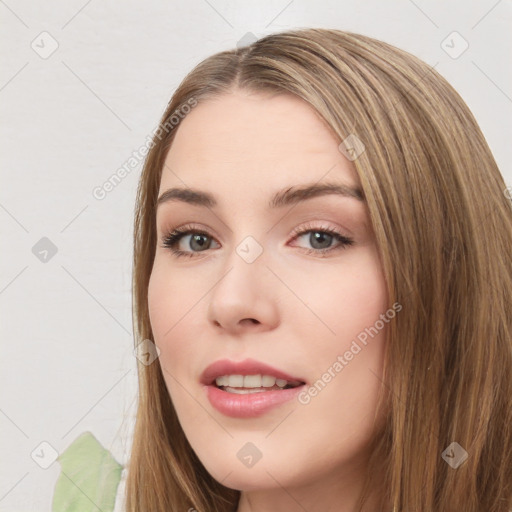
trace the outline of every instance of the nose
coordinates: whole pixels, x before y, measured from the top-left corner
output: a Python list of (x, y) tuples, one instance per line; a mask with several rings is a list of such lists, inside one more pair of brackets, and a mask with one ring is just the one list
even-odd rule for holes
[(275, 328), (278, 324), (279, 319), (277, 294), (279, 290), (274, 276), (261, 257), (249, 264), (235, 253), (230, 259), (228, 266), (214, 286), (209, 298), (208, 313), (208, 321), (212, 323), (216, 329), (222, 329), (233, 334), (240, 334), (244, 331), (259, 332)]

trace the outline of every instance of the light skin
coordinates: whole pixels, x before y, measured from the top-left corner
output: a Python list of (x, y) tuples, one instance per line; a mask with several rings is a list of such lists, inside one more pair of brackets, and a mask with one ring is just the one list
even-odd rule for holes
[[(158, 241), (148, 292), (150, 319), (164, 379), (187, 439), (209, 473), (223, 485), (242, 491), (238, 512), (294, 511), (352, 512), (361, 489), (382, 375), (386, 326), (306, 405), (292, 400), (256, 418), (228, 418), (212, 407), (198, 379), (206, 366), (219, 359), (243, 360), (249, 357), (270, 364), (313, 385), (351, 346), (358, 334), (373, 325), (388, 308), (385, 283), (365, 201), (349, 195), (327, 194), (277, 208), (269, 208), (269, 200), (277, 191), (309, 184), (337, 183), (355, 189), (361, 186), (353, 165), (338, 148), (340, 142), (308, 104), (290, 95), (269, 96), (237, 90), (200, 103), (182, 120), (163, 168), (159, 196), (172, 187), (200, 189), (215, 196), (216, 207), (203, 207), (176, 200), (159, 204), (156, 221)], [(187, 233), (173, 247), (193, 255), (178, 257), (162, 243), (169, 231), (188, 225), (207, 236), (199, 240)], [(235, 250), (248, 235), (254, 238), (264, 252), (250, 264)], [(248, 441), (255, 445), (263, 456), (253, 467), (245, 467), (236, 454)], [(353, 243), (345, 245), (323, 229), (332, 229)], [(298, 236), (293, 233), (296, 228), (307, 232)]]

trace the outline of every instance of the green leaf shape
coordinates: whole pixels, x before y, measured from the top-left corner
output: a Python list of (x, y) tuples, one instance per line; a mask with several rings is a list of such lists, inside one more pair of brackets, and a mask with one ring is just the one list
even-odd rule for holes
[(61, 465), (61, 472), (55, 487), (52, 506), (53, 512), (113, 512), (117, 490), (121, 477), (123, 466), (116, 461), (109, 451), (104, 448), (90, 432), (85, 432), (76, 439), (58, 458)]

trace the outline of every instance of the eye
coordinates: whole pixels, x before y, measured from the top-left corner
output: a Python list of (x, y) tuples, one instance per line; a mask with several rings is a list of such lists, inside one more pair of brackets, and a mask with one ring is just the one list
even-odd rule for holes
[[(328, 253), (349, 247), (354, 244), (354, 240), (344, 235), (335, 229), (319, 226), (305, 225), (293, 231), (294, 240), (305, 236), (306, 241), (314, 248), (311, 249), (307, 248), (303, 248), (307, 254), (314, 254), (322, 256)], [(337, 242), (337, 245), (332, 246), (333, 241)]]
[[(200, 230), (196, 230), (189, 226), (185, 226), (181, 228), (175, 229), (165, 236), (164, 237), (162, 246), (171, 250), (172, 253), (178, 257), (194, 257), (196, 252), (204, 252), (205, 250), (210, 248), (212, 237), (207, 233)], [(189, 248), (193, 249), (192, 252), (175, 248), (177, 247), (182, 240), (189, 236), (192, 236), (187, 244)]]
[[(310, 235), (306, 239), (312, 248), (307, 248), (301, 247), (306, 254), (314, 254), (322, 256), (333, 251), (339, 250), (347, 247), (353, 245), (354, 241), (336, 230), (328, 227), (324, 227), (308, 225), (295, 230), (292, 234), (293, 240)], [(213, 238), (206, 232), (195, 229), (191, 226), (185, 226), (181, 228), (175, 229), (163, 237), (162, 247), (170, 249), (173, 254), (178, 257), (194, 257), (210, 248)], [(190, 251), (176, 248), (183, 240), (190, 236), (188, 243), (183, 244), (190, 249)], [(338, 243), (333, 247), (332, 244), (333, 241)]]

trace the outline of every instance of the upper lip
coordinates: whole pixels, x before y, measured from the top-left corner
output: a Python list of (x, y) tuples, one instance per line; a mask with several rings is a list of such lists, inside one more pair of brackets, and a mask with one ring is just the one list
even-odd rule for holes
[(201, 375), (200, 382), (206, 385), (210, 385), (214, 383), (216, 378), (225, 375), (268, 375), (291, 382), (296, 381), (303, 383), (306, 382), (300, 377), (292, 376), (281, 370), (275, 368), (265, 363), (252, 359), (247, 359), (238, 362), (226, 359), (216, 361), (208, 366)]

